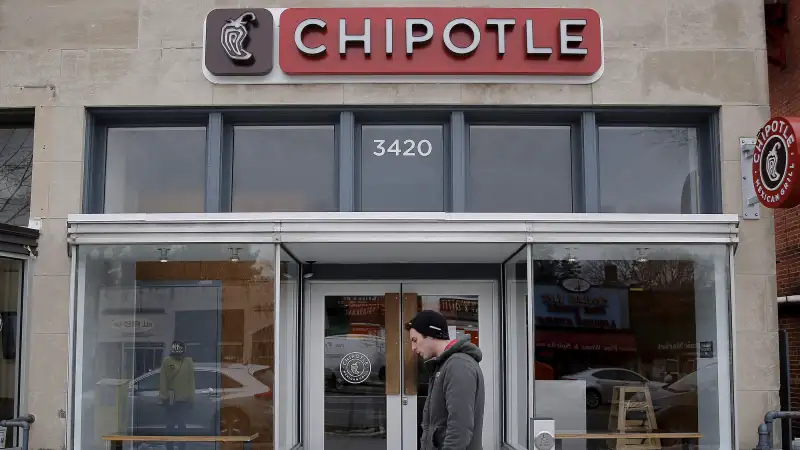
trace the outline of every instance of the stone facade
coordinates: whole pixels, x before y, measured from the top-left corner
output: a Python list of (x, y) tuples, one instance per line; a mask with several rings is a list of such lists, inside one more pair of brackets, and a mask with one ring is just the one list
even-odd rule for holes
[[(58, 449), (65, 444), (65, 429), (57, 411), (67, 409), (69, 280), (70, 264), (65, 239), (67, 214), (80, 212), (83, 174), (85, 107), (139, 105), (359, 104), (397, 103), (581, 105), (711, 105), (720, 107), (724, 212), (740, 214), (742, 205), (738, 147), (739, 137), (753, 136), (770, 115), (762, 0), (500, 0), (461, 0), (457, 2), (418, 0), (298, 0), (285, 5), (276, 0), (7, 0), (0, 4), (0, 104), (4, 107), (36, 107), (32, 216), (44, 219), (39, 257), (35, 263), (29, 321), (27, 409), (38, 417), (31, 440), (31, 449)], [(441, 6), (593, 7), (601, 14), (605, 32), (605, 75), (593, 85), (579, 86), (548, 85), (388, 85), (214, 86), (204, 78), (201, 68), (203, 18), (214, 7), (382, 6)], [(773, 214), (763, 208), (761, 220), (743, 221), (736, 259), (735, 306), (736, 392), (739, 448), (752, 448), (763, 412), (778, 407), (778, 352)]]

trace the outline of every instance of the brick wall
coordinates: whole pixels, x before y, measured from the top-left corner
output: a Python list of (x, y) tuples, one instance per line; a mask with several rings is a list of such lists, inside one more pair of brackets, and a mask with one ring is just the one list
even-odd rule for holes
[[(788, 7), (788, 19), (787, 52), (786, 67), (782, 69), (775, 65), (769, 64), (769, 73), (770, 105), (772, 115), (800, 115), (800, 0), (790, 0)], [(793, 208), (788, 210), (776, 210), (774, 214), (777, 269), (777, 290), (779, 296), (792, 295), (800, 295), (800, 208)]]

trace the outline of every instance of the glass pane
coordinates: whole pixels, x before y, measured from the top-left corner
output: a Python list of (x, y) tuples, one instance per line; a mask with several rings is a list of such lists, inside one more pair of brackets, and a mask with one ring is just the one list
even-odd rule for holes
[(324, 126), (288, 126), (234, 127), (233, 183), (232, 206), (233, 212), (314, 211), (336, 211), (338, 202), (336, 147), (334, 125)]
[(33, 152), (33, 128), (17, 128), (15, 129), (0, 129), (0, 223), (22, 226), (28, 226), (30, 211)]
[[(529, 413), (528, 408), (529, 378), (532, 372), (529, 368), (528, 322), (527, 301), (528, 296), (527, 289), (528, 277), (527, 262), (528, 252), (525, 247), (505, 264), (505, 313), (506, 344), (504, 349), (505, 371), (505, 404), (507, 417), (505, 434), (507, 443), (527, 449)], [(537, 379), (550, 379), (551, 369), (545, 365), (541, 365), (537, 362), (535, 366), (535, 375)]]
[(599, 147), (600, 211), (610, 213), (669, 213), (682, 214), (697, 213), (699, 209), (698, 166), (698, 143), (697, 130), (692, 128), (646, 127), (612, 127), (600, 126), (599, 131)]
[[(300, 441), (300, 407), (302, 400), (303, 383), (301, 365), (303, 342), (301, 327), (302, 317), (300, 309), (301, 300), (300, 295), (300, 266), (288, 253), (281, 249), (280, 274), (280, 326), (281, 360), (278, 365), (282, 371), (281, 380), (282, 384), (279, 388), (279, 400), (282, 411), (279, 418), (281, 430), (279, 448), (291, 448)], [(257, 371), (253, 375), (272, 386), (274, 373)]]
[[(591, 448), (603, 444), (620, 446), (625, 443), (664, 447), (720, 448), (720, 421), (730, 417), (730, 411), (721, 411), (721, 395), (729, 395), (727, 380), (730, 364), (727, 348), (727, 323), (728, 312), (728, 255), (725, 246), (655, 246), (648, 248), (626, 245), (603, 246), (593, 245), (571, 247), (534, 245), (534, 291), (536, 360), (552, 366), (555, 379), (544, 380), (536, 376), (536, 415), (554, 417), (561, 443), (577, 448)], [(638, 439), (607, 439), (607, 433), (640, 434)], [(655, 430), (666, 435), (659, 440), (640, 435)]]
[(386, 378), (386, 300), (384, 296), (325, 296), (325, 389), (324, 412), (325, 450), (387, 449), (386, 431), (387, 427)]
[(109, 128), (107, 136), (105, 187), (105, 213), (164, 213), (203, 212), (205, 208), (206, 149), (206, 131), (204, 127), (146, 127), (140, 128)]
[[(82, 246), (78, 250), (80, 284), (85, 287), (81, 298), (83, 314), (78, 339), (83, 354), (77, 406), (82, 412), (81, 428), (76, 431), (79, 449), (105, 449), (104, 436), (254, 436), (253, 448), (273, 449), (274, 311), (275, 248), (271, 245), (249, 245), (199, 244), (194, 245)], [(142, 443), (134, 440), (135, 449)]]
[[(21, 320), (19, 308), (22, 292), (23, 268), (23, 261), (17, 260), (0, 258), (0, 323), (2, 327), (0, 331), (0, 365), (0, 420), (13, 419), (16, 415), (19, 384), (19, 369), (20, 330)], [(5, 445), (0, 445), (3, 448), (14, 447), (13, 433), (9, 433), (5, 439)]]
[(547, 213), (573, 212), (571, 131), (569, 126), (469, 126), (469, 147), (467, 185), (467, 212)]
[(366, 125), (361, 127), (360, 172), (360, 211), (445, 211), (445, 164), (444, 127), (439, 125), (404, 125), (388, 126)]

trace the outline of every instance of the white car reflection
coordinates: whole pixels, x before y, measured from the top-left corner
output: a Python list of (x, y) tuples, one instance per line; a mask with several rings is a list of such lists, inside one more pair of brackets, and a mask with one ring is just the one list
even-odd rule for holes
[[(268, 437), (272, 434), (273, 411), (272, 386), (275, 374), (270, 366), (260, 365), (197, 363), (195, 367), (195, 398), (192, 406), (183, 419), (187, 434), (212, 435), (250, 435), (254, 432), (261, 432)], [(156, 369), (133, 380), (129, 385), (129, 398), (132, 415), (129, 425), (129, 433), (135, 435), (163, 435), (176, 433), (166, 429), (167, 409), (162, 403), (159, 396), (160, 378), (160, 369)]]
[(588, 409), (595, 409), (604, 403), (608, 404), (612, 400), (615, 387), (637, 387), (646, 386), (652, 389), (660, 388), (664, 383), (652, 381), (631, 370), (620, 368), (596, 368), (585, 370), (577, 373), (561, 377), (559, 379), (570, 380), (582, 380), (586, 382), (586, 404)]

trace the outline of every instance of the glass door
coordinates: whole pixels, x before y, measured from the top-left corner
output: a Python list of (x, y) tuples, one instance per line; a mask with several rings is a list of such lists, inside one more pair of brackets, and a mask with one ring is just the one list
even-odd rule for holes
[[(331, 450), (413, 450), (419, 448), (420, 419), (428, 388), (428, 376), (420, 360), (412, 352), (403, 325), (422, 309), (438, 310), (447, 318), (451, 338), (467, 335), (483, 350), (484, 358), (481, 363), (485, 375), (486, 399), (493, 399), (493, 312), (494, 282), (422, 283), (313, 282), (308, 285), (306, 325), (308, 339), (306, 343), (307, 414), (308, 432), (307, 440), (312, 448)], [(488, 418), (484, 425), (484, 436), (493, 436), (493, 422)], [(495, 405), (489, 401), (485, 408), (485, 417), (493, 418)]]

